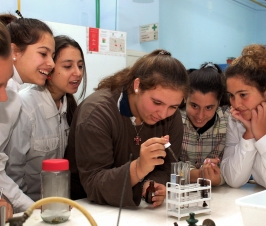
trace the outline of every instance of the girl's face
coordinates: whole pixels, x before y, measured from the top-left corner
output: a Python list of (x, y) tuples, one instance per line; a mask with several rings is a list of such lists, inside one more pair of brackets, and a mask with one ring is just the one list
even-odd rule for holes
[(239, 111), (242, 117), (246, 120), (251, 120), (251, 110), (256, 108), (260, 103), (266, 100), (265, 96), (264, 96), (260, 93), (256, 87), (248, 85), (245, 84), (241, 78), (235, 77), (231, 77), (233, 78), (228, 78), (226, 82), (227, 84), (227, 90), (232, 107)]
[(204, 126), (208, 121), (212, 119), (219, 105), (219, 101), (218, 101), (215, 93), (211, 92), (204, 94), (202, 92), (196, 91), (191, 94), (190, 93), (186, 101), (186, 112), (189, 119), (193, 126), (200, 128)]
[(54, 52), (55, 44), (53, 36), (49, 33), (44, 33), (38, 42), (34, 44), (28, 46), (24, 52), (17, 52), (15, 47), (12, 43), (13, 51), (13, 57), (17, 59), (14, 60), (14, 64), (21, 78), (24, 83), (30, 83), (40, 85), (44, 85), (48, 75), (52, 70), (54, 66), (53, 57)]
[(7, 101), (8, 97), (7, 98), (6, 88), (8, 80), (12, 77), (13, 73), (13, 64), (12, 55), (10, 54), (11, 55), (7, 58), (4, 58), (0, 57), (0, 69), (1, 67), (0, 74), (0, 102), (4, 102)]
[(58, 95), (62, 96), (66, 93), (72, 94), (76, 93), (81, 82), (83, 74), (83, 70), (84, 62), (81, 55), (80, 50), (72, 46), (70, 46), (61, 50), (58, 57), (56, 61), (54, 70), (51, 75), (51, 80), (48, 80), (49, 86), (53, 87), (52, 88), (52, 93), (56, 93)]
[(158, 86), (154, 89), (148, 90), (142, 93), (140, 90), (136, 96), (135, 102), (135, 106), (132, 112), (136, 118), (139, 118), (147, 124), (152, 125), (174, 114), (184, 97), (183, 90), (174, 90), (161, 87), (163, 86)]

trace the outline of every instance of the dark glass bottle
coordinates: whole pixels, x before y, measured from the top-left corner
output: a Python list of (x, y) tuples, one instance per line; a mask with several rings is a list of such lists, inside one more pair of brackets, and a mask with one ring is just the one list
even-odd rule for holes
[(154, 203), (153, 202), (152, 199), (154, 195), (155, 191), (154, 182), (153, 180), (150, 180), (150, 182), (149, 186), (146, 190), (146, 196), (145, 201), (150, 204)]

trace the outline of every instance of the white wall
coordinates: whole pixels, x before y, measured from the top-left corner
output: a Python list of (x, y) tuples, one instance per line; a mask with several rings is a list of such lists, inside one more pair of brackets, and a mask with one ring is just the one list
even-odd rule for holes
[(160, 2), (160, 23), (164, 25), (160, 28), (160, 46), (168, 50), (188, 68), (196, 67), (197, 69), (203, 62), (210, 61), (220, 64), (225, 64), (227, 57), (237, 57), (245, 45), (256, 42), (256, 21), (255, 17), (256, 11), (241, 5), (231, 0), (199, 0), (165, 0)]
[(139, 40), (139, 26), (149, 24), (155, 23), (159, 23), (159, 30), (162, 25), (159, 20), (159, 0), (154, 0), (153, 2), (149, 1), (141, 1), (145, 3), (134, 2), (133, 0), (118, 0), (118, 30), (127, 32), (127, 48), (129, 49), (147, 52), (150, 52), (154, 50), (159, 48), (159, 41), (157, 40), (148, 42), (140, 43)]
[[(95, 0), (21, 0), (21, 12), (24, 17), (28, 17), (37, 18), (43, 20), (69, 24), (85, 26), (90, 27), (96, 27), (96, 17)], [(115, 28), (115, 18), (116, 0), (100, 0), (100, 20), (101, 28), (105, 29), (114, 30)], [(17, 0), (0, 0), (0, 12), (10, 12), (14, 13), (17, 9)]]
[(264, 11), (260, 11), (256, 13), (256, 26), (258, 29), (256, 31), (256, 42), (262, 44), (266, 45), (266, 12)]
[[(164, 48), (171, 52), (173, 56), (177, 58), (188, 68), (197, 67), (202, 63), (206, 61), (222, 64), (226, 62), (227, 57), (234, 57), (238, 56), (244, 46), (253, 43), (265, 43), (266, 37), (266, 13), (265, 8), (256, 5), (249, 0), (149, 0), (100, 0), (101, 10), (100, 24), (102, 29), (116, 30), (127, 32), (127, 48), (133, 50), (145, 52), (150, 52), (158, 48)], [(21, 8), (22, 14), (26, 17), (33, 17), (48, 21), (95, 27), (95, 0), (21, 0)], [(159, 22), (159, 40), (143, 43), (139, 43), (139, 25), (142, 25)], [(0, 0), (1, 12), (8, 11), (14, 12), (17, 8), (17, 0)]]

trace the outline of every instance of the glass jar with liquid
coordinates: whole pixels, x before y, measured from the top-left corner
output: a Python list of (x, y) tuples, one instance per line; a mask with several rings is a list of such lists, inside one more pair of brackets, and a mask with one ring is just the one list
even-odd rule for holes
[[(70, 179), (69, 164), (68, 160), (64, 159), (47, 159), (42, 162), (41, 183), (41, 190), (42, 198), (53, 197), (60, 197), (69, 198), (70, 190)], [(46, 204), (41, 206), (41, 216), (44, 222), (55, 224), (61, 223), (67, 221), (70, 215), (70, 206), (67, 204), (57, 202)]]

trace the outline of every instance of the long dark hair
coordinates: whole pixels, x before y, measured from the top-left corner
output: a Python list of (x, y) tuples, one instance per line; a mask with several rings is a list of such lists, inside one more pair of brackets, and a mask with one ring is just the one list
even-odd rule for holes
[[(79, 44), (79, 43), (67, 36), (63, 35), (59, 35), (59, 36), (54, 37), (55, 41), (55, 51), (53, 59), (55, 64), (60, 55), (60, 52), (64, 49), (71, 46), (78, 49), (80, 52), (83, 62), (83, 78), (82, 76), (83, 82), (83, 86), (82, 91), (79, 97), (79, 99), (84, 98), (86, 91), (87, 82), (86, 69), (84, 55), (82, 49)], [(70, 127), (71, 124), (74, 112), (77, 106), (77, 103), (75, 99), (73, 94), (66, 93), (67, 101), (67, 121)], [(54, 71), (50, 72), (53, 73), (53, 72)]]
[(149, 54), (144, 56), (137, 60), (133, 66), (124, 69), (118, 72), (113, 75), (103, 79), (95, 90), (98, 90), (104, 88), (109, 88), (113, 91), (118, 89), (122, 90), (127, 90), (129, 94), (134, 93), (133, 86), (133, 82), (136, 78), (140, 78), (140, 83), (139, 88), (143, 91), (151, 89), (159, 85), (163, 87), (182, 90), (186, 96), (188, 89), (188, 82), (187, 73), (185, 68), (181, 62), (176, 59), (172, 57), (170, 53), (162, 49), (159, 49), (154, 51)]
[[(216, 64), (214, 64), (210, 62), (201, 65), (200, 69), (196, 70), (194, 70), (190, 73), (189, 74), (189, 85), (190, 83), (189, 93), (192, 94), (197, 91), (198, 91), (204, 94), (211, 92), (215, 94), (220, 106), (228, 105), (229, 103), (228, 98), (226, 92), (225, 77), (220, 67)], [(186, 105), (184, 104), (179, 108), (182, 108)]]
[(11, 21), (8, 25), (7, 23), (7, 28), (9, 31), (11, 38), (11, 43), (13, 43), (16, 45), (20, 52), (24, 53), (28, 45), (31, 45), (37, 43), (41, 38), (44, 33), (48, 33), (52, 35), (53, 37), (53, 33), (49, 26), (43, 22), (37, 19), (27, 18), (18, 18), (18, 19)]
[(242, 51), (241, 56), (235, 59), (227, 68), (225, 72), (226, 78), (227, 79), (233, 77), (237, 77), (242, 79), (245, 84), (253, 86), (257, 88), (259, 92), (263, 95), (263, 94), (266, 90), (266, 45), (253, 44), (252, 45), (246, 46)]
[(13, 21), (17, 19), (17, 17), (15, 15), (8, 13), (4, 14), (0, 14), (0, 20), (5, 26), (12, 22)]

